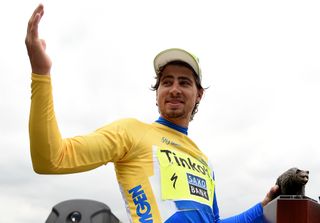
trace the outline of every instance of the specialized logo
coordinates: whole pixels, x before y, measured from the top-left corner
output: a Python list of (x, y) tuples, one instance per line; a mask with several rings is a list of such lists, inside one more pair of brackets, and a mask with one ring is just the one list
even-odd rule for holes
[(173, 181), (173, 186), (175, 189), (175, 185), (178, 177), (176, 174), (177, 173), (174, 173), (171, 178), (170, 180)]
[(190, 194), (192, 194), (206, 199), (209, 200), (208, 192), (207, 189), (207, 185), (206, 180), (200, 177), (187, 173), (187, 177), (189, 185)]
[(129, 194), (131, 194), (132, 198), (133, 201), (136, 207), (136, 213), (139, 217), (139, 221), (142, 223), (153, 223), (152, 215), (151, 210), (151, 206), (147, 199), (147, 197), (144, 191), (140, 185), (137, 186), (129, 190)]

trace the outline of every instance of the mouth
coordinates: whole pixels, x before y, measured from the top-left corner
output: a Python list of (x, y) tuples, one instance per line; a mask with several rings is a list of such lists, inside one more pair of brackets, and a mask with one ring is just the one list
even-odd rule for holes
[(184, 101), (181, 99), (169, 99), (165, 101), (166, 104), (173, 105), (173, 106), (177, 105), (184, 104)]

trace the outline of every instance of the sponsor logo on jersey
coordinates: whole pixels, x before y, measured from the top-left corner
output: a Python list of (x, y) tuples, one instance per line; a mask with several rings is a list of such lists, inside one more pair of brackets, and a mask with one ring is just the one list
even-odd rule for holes
[(178, 146), (176, 147), (180, 146), (180, 145), (171, 140), (166, 137), (162, 137), (161, 140), (161, 142), (166, 144), (167, 145)]
[(129, 190), (129, 194), (131, 194), (132, 198), (133, 201), (136, 207), (136, 213), (139, 218), (139, 221), (142, 223), (153, 223), (152, 215), (151, 210), (151, 206), (143, 189), (141, 185), (139, 185)]
[(157, 157), (159, 162), (161, 182), (161, 198), (164, 200), (190, 200), (194, 201), (211, 206), (213, 201), (214, 189), (214, 181), (211, 176), (211, 171), (209, 167), (206, 162), (202, 159), (191, 155), (187, 153), (177, 150), (169, 148), (157, 148)]
[(208, 200), (209, 200), (207, 188), (207, 185), (206, 180), (200, 177), (187, 173), (187, 177), (189, 185), (189, 189), (191, 194), (204, 198)]
[(167, 158), (169, 162), (170, 163), (174, 162), (179, 166), (195, 171), (204, 175), (210, 176), (209, 172), (205, 165), (201, 165), (197, 164), (194, 162), (188, 157), (189, 158), (184, 158), (180, 157), (175, 153), (171, 151), (166, 149), (164, 149), (160, 150), (161, 153), (165, 153)]

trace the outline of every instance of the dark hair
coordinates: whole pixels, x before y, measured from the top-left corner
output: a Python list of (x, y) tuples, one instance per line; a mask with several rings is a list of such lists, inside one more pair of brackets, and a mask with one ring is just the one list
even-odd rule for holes
[[(189, 68), (191, 71), (192, 69), (193, 76), (195, 80), (196, 86), (198, 90), (206, 90), (202, 87), (200, 78), (191, 66), (187, 63), (182, 61), (176, 60), (177, 61), (172, 61), (159, 68), (159, 69), (155, 76), (156, 82), (155, 84), (151, 86), (151, 90), (155, 91), (158, 90), (160, 83), (161, 78), (163, 73), (162, 73), (166, 66), (171, 65), (183, 66)], [(194, 107), (191, 114), (190, 121), (192, 121), (194, 116), (198, 111), (198, 108), (199, 102), (197, 102)]]

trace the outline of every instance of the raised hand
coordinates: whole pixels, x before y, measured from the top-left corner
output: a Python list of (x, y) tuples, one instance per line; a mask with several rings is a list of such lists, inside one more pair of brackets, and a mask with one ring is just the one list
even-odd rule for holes
[(44, 40), (39, 38), (38, 30), (38, 26), (41, 19), (44, 13), (44, 8), (42, 4), (40, 4), (34, 11), (28, 23), (27, 33), (26, 35), (25, 42), (27, 49), (31, 65), (32, 71), (34, 73), (44, 75), (49, 75), (52, 64), (52, 62), (49, 56), (47, 55), (46, 50), (46, 44)]

